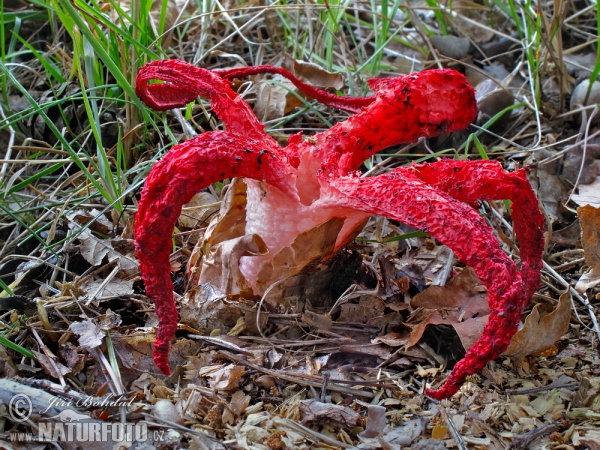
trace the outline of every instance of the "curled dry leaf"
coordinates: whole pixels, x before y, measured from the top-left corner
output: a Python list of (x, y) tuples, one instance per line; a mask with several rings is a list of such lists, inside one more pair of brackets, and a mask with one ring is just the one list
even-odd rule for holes
[(577, 211), (581, 227), (581, 240), (584, 253), (585, 259), (590, 268), (588, 272), (584, 273), (578, 281), (575, 287), (577, 291), (583, 292), (600, 284), (600, 207), (596, 208), (589, 205), (580, 207)]
[(180, 304), (180, 321), (205, 334), (210, 334), (213, 330), (218, 329), (223, 332), (227, 332), (235, 326), (237, 322), (243, 314), (242, 310), (234, 303), (228, 300), (226, 296), (207, 283), (202, 285), (192, 287), (186, 294)]
[(254, 111), (257, 117), (263, 122), (278, 119), (282, 117), (294, 107), (299, 106), (298, 101), (294, 95), (289, 93), (293, 88), (293, 84), (283, 77), (277, 75), (273, 78), (277, 85), (267, 81), (259, 81), (256, 86), (256, 94), (257, 98), (254, 107)]
[[(449, 325), (453, 327), (458, 335), (465, 350), (469, 349), (481, 335), (489, 317), (489, 309), (487, 305), (487, 292), (471, 268), (467, 268), (443, 287), (433, 285), (413, 298), (410, 306), (424, 308), (423, 315), (424, 319), (413, 328), (406, 344), (407, 348), (415, 345), (421, 338), (425, 329), (429, 325)], [(530, 355), (549, 348), (568, 331), (570, 316), (570, 303), (568, 293), (562, 295), (556, 308), (550, 313), (545, 315), (540, 312), (540, 304), (536, 305), (530, 314), (525, 320), (525, 326), (514, 335), (508, 348), (504, 355), (513, 357)]]
[(85, 364), (85, 355), (79, 352), (77, 347), (68, 341), (66, 344), (60, 346), (60, 350), (59, 351), (60, 355), (67, 364), (70, 370), (72, 375), (76, 375), (80, 373), (83, 369)]
[(541, 305), (537, 304), (525, 320), (524, 326), (514, 335), (508, 348), (504, 353), (505, 356), (516, 357), (522, 357), (536, 353), (548, 349), (568, 331), (571, 314), (570, 292), (568, 291), (561, 295), (557, 306), (551, 313), (544, 315), (540, 314)]

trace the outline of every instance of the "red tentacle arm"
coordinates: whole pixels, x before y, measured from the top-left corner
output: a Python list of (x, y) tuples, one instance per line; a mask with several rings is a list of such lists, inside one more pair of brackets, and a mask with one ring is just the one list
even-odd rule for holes
[(141, 197), (135, 223), (136, 252), (148, 298), (154, 302), (159, 321), (159, 325), (154, 347), (154, 359), (157, 366), (164, 374), (169, 375), (168, 356), (170, 341), (175, 334), (178, 316), (173, 296), (173, 286), (169, 276), (170, 271), (169, 258), (171, 246), (171, 235), (182, 208), (199, 191), (224, 178), (242, 177), (265, 181), (288, 195), (292, 201), (298, 201), (295, 185), (295, 175), (293, 169), (272, 150), (266, 150), (261, 142), (222, 132), (203, 133), (171, 149), (153, 168), (146, 181)]
[(274, 148), (278, 146), (275, 140), (264, 132), (264, 126), (257, 118), (248, 104), (231, 89), (228, 81), (210, 71), (179, 60), (165, 60), (152, 62), (143, 67), (136, 78), (136, 94), (142, 101), (155, 110), (161, 111), (184, 106), (200, 97), (208, 98), (211, 102), (211, 107), (215, 113), (224, 123), (230, 133), (261, 141)]
[(305, 94), (326, 105), (350, 112), (357, 113), (361, 111), (364, 107), (369, 105), (374, 101), (374, 97), (361, 97), (339, 96), (322, 90), (301, 81), (293, 74), (285, 69), (268, 65), (255, 66), (218, 70), (214, 72), (225, 79), (244, 78), (248, 76), (263, 74), (277, 74), (282, 76), (291, 81), (295, 87)]
[(423, 71), (422, 72), (394, 78), (370, 80), (369, 84), (376, 94), (375, 101), (358, 114), (318, 135), (316, 147), (324, 164), (324, 169), (338, 176), (343, 176), (358, 169), (365, 160), (377, 152), (394, 145), (416, 141), (421, 137), (432, 137), (466, 128), (476, 117), (477, 109), (474, 91), (462, 74), (449, 69)]
[(521, 271), (525, 286), (524, 304), (519, 305), (522, 311), (540, 285), (540, 274), (543, 263), (542, 259), (544, 246), (544, 218), (539, 208), (538, 200), (526, 177), (526, 171), (523, 169), (509, 173), (505, 172), (498, 161), (457, 161), (448, 159), (432, 163), (419, 164), (403, 170), (413, 172), (419, 179), (461, 201), (471, 203), (481, 200), (502, 200), (507, 199), (512, 202), (511, 215), (515, 234), (519, 242), (522, 265)]
[(472, 267), (488, 290), (488, 296), (491, 313), (489, 321), (477, 343), (469, 349), (464, 359), (457, 363), (445, 384), (438, 390), (428, 390), (428, 395), (438, 399), (446, 398), (457, 392), (467, 376), (481, 371), (487, 362), (499, 356), (507, 347), (518, 326), (524, 294), (523, 280), (514, 263), (503, 251), (492, 230), (473, 208), (429, 185), (406, 171), (394, 171), (387, 174), (372, 178), (344, 177), (330, 180), (332, 202), (349, 207), (394, 219), (418, 229), (426, 231), (453, 250), (462, 262)]

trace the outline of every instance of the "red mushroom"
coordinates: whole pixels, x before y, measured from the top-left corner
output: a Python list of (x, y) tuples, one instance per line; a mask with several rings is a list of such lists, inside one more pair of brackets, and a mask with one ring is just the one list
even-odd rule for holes
[[(174, 147), (156, 164), (147, 180), (140, 200), (135, 229), (136, 249), (148, 297), (155, 302), (160, 324), (153, 352), (156, 365), (165, 374), (169, 374), (168, 355), (169, 343), (176, 330), (177, 316), (169, 273), (170, 235), (183, 206), (200, 190), (219, 180), (242, 176), (248, 185), (246, 233), (257, 233), (269, 248), (269, 255), (245, 256), (240, 260), (240, 270), (255, 289), (258, 267), (303, 232), (336, 217), (346, 219), (337, 239), (336, 248), (343, 245), (357, 225), (370, 215), (379, 214), (425, 231), (453, 250), (460, 260), (473, 268), (488, 290), (491, 316), (482, 336), (455, 367), (442, 389), (426, 391), (433, 398), (447, 398), (457, 391), (468, 375), (476, 373), (505, 350), (517, 328), (523, 309), (538, 286), (543, 244), (543, 218), (523, 170), (506, 174), (498, 163), (486, 161), (443, 161), (400, 168), (376, 177), (362, 178), (357, 170), (366, 158), (390, 146), (466, 128), (476, 116), (476, 104), (473, 90), (462, 75), (452, 70), (435, 70), (394, 78), (369, 80), (376, 97), (361, 100), (351, 99), (345, 109), (361, 109), (359, 113), (304, 142), (299, 135), (291, 136), (288, 147), (282, 148), (268, 135), (247, 104), (232, 91), (224, 77), (243, 76), (253, 73), (253, 68), (212, 73), (180, 61), (170, 60), (150, 63), (141, 70), (137, 78), (136, 93), (148, 106), (161, 110), (182, 106), (200, 96), (209, 98), (213, 110), (224, 123), (227, 131), (205, 133)], [(470, 204), (482, 199), (512, 199), (516, 235), (521, 245), (522, 270), (505, 254), (491, 229)], [(337, 98), (337, 104), (344, 106), (344, 98)], [(325, 94), (318, 98), (329, 103)]]

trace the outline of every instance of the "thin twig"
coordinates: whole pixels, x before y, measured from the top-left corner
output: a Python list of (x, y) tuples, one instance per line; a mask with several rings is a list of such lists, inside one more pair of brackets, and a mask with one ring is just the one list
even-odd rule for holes
[(449, 417), (445, 408), (440, 404), (438, 404), (437, 407), (442, 417), (445, 421), (447, 427), (456, 443), (459, 450), (467, 450), (467, 446), (456, 428), (453, 421)]

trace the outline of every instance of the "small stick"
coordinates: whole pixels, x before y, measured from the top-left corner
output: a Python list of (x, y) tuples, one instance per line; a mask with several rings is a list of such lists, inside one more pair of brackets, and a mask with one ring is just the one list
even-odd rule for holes
[(437, 404), (438, 410), (445, 421), (447, 427), (456, 443), (459, 450), (467, 450), (467, 446), (456, 428), (453, 421), (449, 417), (445, 408), (441, 404)]

